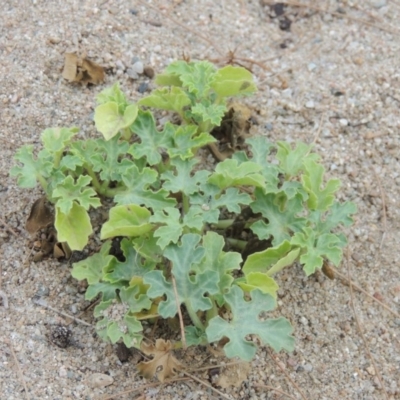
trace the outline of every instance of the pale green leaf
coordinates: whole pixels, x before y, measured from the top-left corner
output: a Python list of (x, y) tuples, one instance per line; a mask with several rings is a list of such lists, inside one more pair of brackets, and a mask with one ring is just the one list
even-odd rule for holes
[(191, 104), (191, 101), (185, 91), (178, 87), (174, 86), (170, 88), (165, 88), (157, 89), (153, 90), (151, 94), (139, 100), (138, 104), (144, 106), (160, 109), (172, 111), (182, 114), (182, 110), (187, 106)]
[(120, 113), (118, 103), (114, 102), (107, 102), (96, 107), (94, 117), (96, 128), (99, 132), (101, 132), (106, 140), (109, 140), (119, 133), (119, 131), (130, 126), (135, 120), (137, 116), (138, 112), (138, 107), (136, 104), (132, 104), (126, 107), (122, 114)]
[(92, 231), (89, 215), (83, 206), (79, 205), (74, 201), (72, 207), (66, 215), (56, 206), (55, 227), (57, 231), (57, 237), (59, 242), (67, 242), (71, 250), (77, 250), (81, 251), (86, 245), (88, 242), (88, 238)]
[(222, 189), (232, 186), (248, 185), (258, 187), (265, 187), (265, 182), (264, 177), (259, 173), (262, 168), (260, 165), (249, 161), (238, 164), (238, 161), (233, 159), (227, 159), (222, 162), (218, 163), (213, 174), (209, 177), (208, 182), (217, 186)]
[(176, 281), (177, 299), (175, 295), (173, 286), (171, 282), (167, 280), (161, 271), (152, 271), (146, 274), (144, 278), (144, 283), (151, 285), (146, 294), (151, 298), (156, 298), (164, 296), (164, 300), (159, 303), (158, 311), (163, 318), (167, 318), (175, 316), (177, 312), (177, 304), (185, 304), (186, 308), (192, 312), (209, 310), (212, 306), (212, 301), (206, 296), (215, 294), (219, 292), (218, 281), (218, 273), (215, 271), (207, 271), (203, 273), (195, 273), (195, 265), (201, 261), (204, 255), (204, 248), (198, 245), (201, 238), (198, 234), (185, 234), (182, 238), (181, 245), (171, 244), (164, 250), (164, 256), (171, 261), (172, 269), (171, 271)]
[(251, 72), (243, 68), (229, 65), (225, 67), (218, 70), (211, 86), (214, 91), (221, 97), (230, 97), (240, 95), (249, 95), (253, 93), (257, 90)]
[(111, 246), (111, 241), (106, 241), (102, 246), (99, 252), (92, 255), (85, 259), (73, 264), (73, 268), (71, 274), (75, 279), (81, 280), (86, 279), (89, 285), (92, 285), (99, 282), (102, 279), (104, 270), (109, 264), (113, 258), (109, 253)]
[(101, 240), (117, 236), (141, 236), (153, 229), (153, 226), (148, 222), (151, 214), (150, 211), (133, 203), (129, 205), (122, 205), (111, 208), (109, 215), (109, 220), (103, 224), (101, 231)]
[(317, 210), (326, 211), (334, 203), (334, 193), (340, 188), (340, 180), (336, 179), (332, 179), (328, 181), (324, 189), (321, 189), (325, 170), (323, 166), (312, 160), (307, 160), (303, 162), (307, 171), (302, 176), (302, 180), (305, 190), (309, 193), (309, 198), (307, 202), (308, 207), (312, 210)]
[(131, 127), (131, 129), (140, 139), (140, 143), (134, 143), (129, 151), (135, 158), (145, 157), (149, 165), (155, 165), (161, 162), (162, 158), (160, 152), (161, 149), (169, 149), (172, 145), (172, 139), (175, 132), (175, 129), (173, 125), (169, 123), (166, 124), (163, 131), (158, 131), (156, 127), (154, 118), (152, 113), (148, 111), (142, 111), (140, 110), (137, 118)]
[(117, 343), (122, 337), (124, 343), (126, 347), (131, 348), (131, 347), (140, 348), (140, 344), (143, 338), (143, 333), (142, 335), (143, 328), (140, 322), (133, 316), (125, 315), (123, 319), (117, 322), (110, 322), (107, 327), (107, 335), (110, 339), (113, 344)]
[(279, 287), (275, 280), (271, 277), (265, 273), (259, 272), (250, 272), (245, 278), (244, 280), (236, 280), (237, 285), (241, 287), (243, 291), (247, 292), (251, 292), (253, 290), (258, 289), (262, 292), (270, 295), (276, 299), (277, 295), (277, 291)]
[(49, 128), (43, 131), (41, 135), (41, 139), (43, 143), (45, 149), (47, 149), (50, 153), (55, 154), (60, 154), (64, 150), (66, 146), (70, 144), (71, 140), (76, 134), (80, 130), (76, 127), (70, 128), (61, 127), (63, 128)]
[(342, 251), (340, 247), (341, 241), (336, 235), (327, 233), (326, 234), (318, 235), (312, 228), (304, 228), (303, 232), (297, 232), (291, 240), (292, 245), (298, 245), (302, 250), (302, 254), (299, 261), (304, 265), (303, 268), (307, 276), (313, 274), (316, 270), (321, 268), (323, 264), (323, 257), (325, 257), (331, 261), (336, 266), (338, 266), (342, 257)]
[(198, 103), (191, 108), (191, 115), (193, 115), (197, 121), (202, 122), (208, 122), (214, 126), (219, 126), (226, 112), (226, 104), (218, 104), (212, 103), (208, 104), (202, 103)]
[(57, 186), (52, 193), (52, 198), (56, 201), (56, 205), (63, 214), (68, 214), (73, 206), (74, 202), (79, 203), (85, 210), (89, 210), (90, 207), (96, 208), (102, 205), (94, 189), (88, 186), (92, 180), (91, 176), (81, 175), (75, 182), (72, 176), (69, 175), (61, 182)]
[(247, 335), (256, 335), (260, 338), (261, 342), (269, 345), (277, 352), (283, 349), (290, 351), (294, 351), (294, 339), (292, 335), (293, 329), (288, 320), (284, 318), (261, 320), (259, 314), (273, 310), (276, 304), (274, 299), (271, 295), (263, 293), (259, 290), (250, 291), (251, 301), (245, 301), (243, 291), (237, 286), (233, 286), (228, 294), (224, 295), (226, 303), (230, 306), (232, 316), (229, 322), (218, 316), (211, 319), (206, 330), (207, 337), (209, 342), (213, 342), (218, 341), (224, 337), (228, 338), (229, 342), (224, 346), (224, 350), (227, 357), (231, 358), (236, 356), (244, 360), (249, 361), (254, 357), (257, 348), (255, 343), (247, 339)]

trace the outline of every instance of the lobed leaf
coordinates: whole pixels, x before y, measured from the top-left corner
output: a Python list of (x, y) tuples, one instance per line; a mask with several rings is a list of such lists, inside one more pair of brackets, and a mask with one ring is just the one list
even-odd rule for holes
[(261, 239), (268, 239), (273, 236), (272, 244), (275, 246), (286, 240), (290, 240), (292, 233), (300, 231), (307, 223), (307, 219), (297, 216), (303, 209), (303, 204), (300, 194), (289, 200), (279, 202), (280, 198), (276, 195), (272, 193), (264, 194), (261, 189), (255, 189), (256, 200), (250, 206), (254, 213), (260, 212), (267, 220), (267, 222), (260, 220), (251, 225), (251, 230)]
[(275, 300), (276, 298), (279, 287), (275, 280), (265, 273), (259, 272), (251, 272), (246, 275), (245, 279), (241, 280), (236, 280), (237, 285), (242, 288), (242, 290), (249, 293), (253, 290), (258, 289), (263, 293), (270, 294)]
[(169, 149), (172, 145), (172, 140), (175, 130), (172, 124), (168, 123), (165, 126), (163, 131), (158, 131), (156, 127), (154, 118), (152, 113), (148, 111), (139, 111), (138, 116), (133, 124), (132, 123), (131, 130), (141, 139), (139, 143), (134, 143), (128, 152), (136, 158), (145, 157), (149, 165), (155, 165), (161, 162), (162, 158), (160, 153), (160, 149)]
[(226, 112), (226, 104), (214, 104), (212, 103), (208, 104), (202, 103), (198, 103), (191, 108), (191, 114), (195, 117), (196, 121), (203, 122), (209, 122), (213, 126), (219, 126)]
[(328, 181), (324, 189), (321, 189), (324, 174), (325, 170), (323, 166), (312, 160), (305, 160), (304, 163), (306, 171), (302, 177), (302, 181), (305, 189), (308, 193), (309, 197), (307, 202), (308, 206), (311, 210), (317, 210), (326, 211), (334, 203), (334, 194), (340, 186), (340, 180), (336, 179), (332, 179)]
[(152, 230), (153, 226), (148, 222), (151, 214), (146, 208), (133, 204), (129, 205), (122, 205), (111, 208), (108, 221), (104, 223), (101, 229), (100, 236), (101, 240), (117, 236), (141, 236)]
[(174, 86), (170, 88), (166, 88), (156, 89), (151, 92), (151, 94), (139, 100), (138, 104), (144, 106), (171, 111), (174, 111), (182, 115), (182, 110), (187, 106), (191, 104), (191, 101), (186, 92), (179, 87)]
[(234, 159), (227, 159), (222, 162), (218, 163), (213, 174), (209, 177), (208, 182), (217, 186), (221, 189), (227, 188), (231, 186), (249, 185), (261, 188), (265, 186), (265, 178), (259, 173), (262, 168), (260, 165), (249, 161), (238, 164), (238, 161)]
[(228, 294), (224, 296), (226, 302), (230, 307), (232, 316), (229, 322), (218, 316), (211, 319), (206, 330), (207, 337), (209, 342), (217, 341), (225, 337), (230, 341), (224, 346), (224, 350), (227, 357), (231, 358), (236, 356), (244, 360), (249, 361), (253, 358), (256, 352), (256, 344), (246, 339), (247, 336), (253, 334), (257, 335), (261, 341), (269, 345), (276, 351), (283, 349), (289, 351), (293, 351), (294, 347), (294, 338), (291, 336), (293, 329), (288, 320), (284, 318), (261, 320), (259, 315), (264, 312), (271, 311), (275, 306), (275, 300), (271, 295), (263, 293), (259, 290), (250, 291), (251, 301), (244, 301), (243, 292), (238, 286), (233, 286)]
[(49, 128), (44, 130), (41, 135), (41, 139), (45, 149), (49, 151), (50, 153), (55, 154), (59, 154), (71, 143), (71, 139), (75, 136), (79, 129), (75, 127), (69, 128), (61, 127), (63, 128)]
[(205, 252), (204, 248), (198, 245), (201, 238), (198, 234), (186, 234), (182, 236), (181, 245), (173, 244), (168, 245), (164, 252), (164, 256), (171, 261), (172, 267), (171, 272), (175, 278), (178, 297), (176, 300), (172, 283), (167, 280), (161, 271), (152, 271), (146, 274), (144, 278), (144, 283), (150, 285), (147, 294), (150, 298), (157, 298), (165, 295), (164, 300), (159, 303), (159, 314), (164, 318), (173, 317), (177, 312), (177, 304), (185, 304), (187, 309), (195, 312), (209, 310), (212, 306), (212, 301), (206, 296), (215, 294), (219, 292), (218, 281), (218, 273), (215, 271), (206, 271), (203, 273), (195, 273), (195, 267), (202, 259)]
[(96, 208), (102, 205), (94, 189), (88, 186), (92, 180), (91, 176), (81, 175), (75, 182), (71, 175), (69, 175), (61, 182), (57, 186), (52, 193), (52, 197), (56, 202), (56, 207), (58, 207), (63, 214), (68, 214), (72, 208), (74, 203), (79, 203), (85, 210), (89, 210), (90, 206)]

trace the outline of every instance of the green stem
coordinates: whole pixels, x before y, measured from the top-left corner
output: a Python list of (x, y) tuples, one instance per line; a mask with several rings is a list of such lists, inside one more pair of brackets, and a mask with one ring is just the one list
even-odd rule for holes
[(41, 174), (37, 174), (37, 176), (36, 177), (43, 189), (47, 194), (47, 189), (48, 185), (47, 181), (45, 179)]
[(246, 247), (247, 243), (247, 241), (236, 239), (230, 238), (226, 238), (226, 240), (231, 246), (239, 249), (242, 250)]
[(183, 212), (185, 216), (188, 212), (190, 207), (189, 200), (188, 196), (183, 193), (182, 194), (182, 198)]
[(186, 308), (189, 315), (194, 325), (199, 329), (203, 331), (205, 330), (205, 326), (204, 325), (201, 321), (197, 314), (193, 309), (189, 303), (185, 303)]
[(226, 229), (231, 226), (234, 222), (234, 219), (228, 219), (224, 220), (221, 220), (216, 223), (213, 223), (212, 226), (217, 229)]
[(214, 299), (211, 296), (210, 300), (211, 299), (213, 305), (211, 309), (207, 310), (206, 315), (207, 322), (214, 317), (218, 315), (218, 308)]

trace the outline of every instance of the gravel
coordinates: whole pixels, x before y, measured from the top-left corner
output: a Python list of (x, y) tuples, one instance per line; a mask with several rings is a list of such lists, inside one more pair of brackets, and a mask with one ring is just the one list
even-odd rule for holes
[[(79, 315), (88, 306), (81, 285), (70, 276), (70, 263), (49, 259), (33, 263), (31, 249), (34, 241), (23, 228), (33, 200), (40, 196), (40, 190), (21, 190), (8, 173), (16, 149), (26, 142), (38, 147), (41, 130), (54, 126), (79, 126), (82, 138), (96, 135), (92, 119), (96, 93), (117, 81), (132, 100), (137, 100), (155, 85), (144, 68), (160, 72), (171, 61), (184, 56), (193, 59), (214, 59), (222, 65), (230, 60), (229, 51), (234, 49), (239, 63), (252, 66), (259, 90), (256, 95), (243, 101), (253, 109), (259, 123), (251, 132), (275, 140), (314, 142), (330, 177), (339, 177), (342, 182), (339, 199), (354, 201), (358, 207), (355, 225), (346, 231), (349, 238), (349, 263), (353, 282), (400, 314), (400, 254), (397, 247), (400, 224), (399, 102), (400, 8), (398, 2), (376, 1), (319, 1), (317, 11), (316, 6), (286, 9), (285, 31), (277, 18), (270, 18), (266, 1), (136, 1), (132, 0), (84, 1), (4, 0), (0, 17), (0, 118), (2, 122), (0, 160), (0, 200), (2, 205), (0, 222), (1, 290), (8, 297), (8, 309), (0, 304), (0, 397), (9, 400), (25, 399), (24, 382), (32, 399), (98, 399), (108, 395), (120, 399), (132, 399), (140, 393), (120, 393), (149, 383), (138, 376), (135, 367), (141, 357), (132, 356), (128, 362), (120, 363), (114, 347), (96, 337), (91, 311)], [(308, 399), (354, 399), (373, 400), (386, 398), (357, 326), (356, 313), (389, 399), (400, 398), (400, 361), (399, 318), (387, 311), (365, 294), (355, 291), (355, 312), (350, 300), (349, 287), (336, 280), (331, 281), (321, 275), (306, 277), (298, 265), (279, 274), (279, 306), (274, 315), (283, 315), (293, 323), (297, 349), (291, 354), (278, 354), (280, 369), (263, 347), (252, 362), (249, 375), (239, 388), (219, 389), (232, 399), (276, 399), (278, 395), (269, 388), (281, 389), (299, 400), (300, 394), (285, 373), (294, 381)], [(85, 52), (90, 59), (106, 68), (107, 78), (103, 85), (87, 87), (66, 82), (61, 75), (64, 53), (77, 50)], [(147, 399), (215, 399), (220, 397), (208, 387), (193, 380), (150, 387), (139, 391)], [(196, 367), (224, 361), (201, 347), (177, 355), (181, 361)], [(48, 332), (56, 325), (68, 326), (72, 333), (72, 344), (63, 349), (48, 341)], [(77, 316), (93, 326), (76, 323), (34, 302), (35, 297), (42, 297), (51, 308)], [(207, 371), (193, 372), (199, 379), (208, 382)], [(347, 275), (347, 267), (343, 262), (342, 272)]]

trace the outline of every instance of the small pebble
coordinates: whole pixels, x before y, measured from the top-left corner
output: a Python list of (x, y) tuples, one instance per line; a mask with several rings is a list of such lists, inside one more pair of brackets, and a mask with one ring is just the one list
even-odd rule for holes
[(142, 62), (140, 61), (136, 61), (132, 66), (132, 70), (138, 74), (143, 74), (144, 70), (144, 66)]
[(155, 73), (153, 68), (149, 66), (145, 66), (143, 71), (144, 75), (151, 79), (154, 77)]
[(307, 67), (310, 72), (314, 71), (316, 68), (318, 66), (314, 63), (309, 63)]
[(148, 89), (148, 84), (146, 82), (142, 82), (139, 86), (137, 90), (138, 92), (142, 94), (146, 92)]
[(134, 80), (137, 80), (139, 77), (137, 73), (138, 72), (135, 72), (132, 68), (128, 68), (126, 72), (129, 77)]
[(374, 8), (379, 9), (387, 5), (387, 0), (371, 0), (371, 4)]
[(271, 123), (266, 123), (265, 125), (265, 129), (268, 131), (272, 131), (273, 129), (273, 124)]
[(303, 367), (306, 372), (312, 372), (313, 368), (314, 367), (310, 364), (305, 364)]
[(315, 105), (314, 101), (310, 100), (306, 102), (305, 107), (309, 109), (311, 109), (315, 108)]
[(339, 119), (339, 121), (340, 125), (344, 127), (347, 126), (348, 126), (348, 120), (346, 119)]

